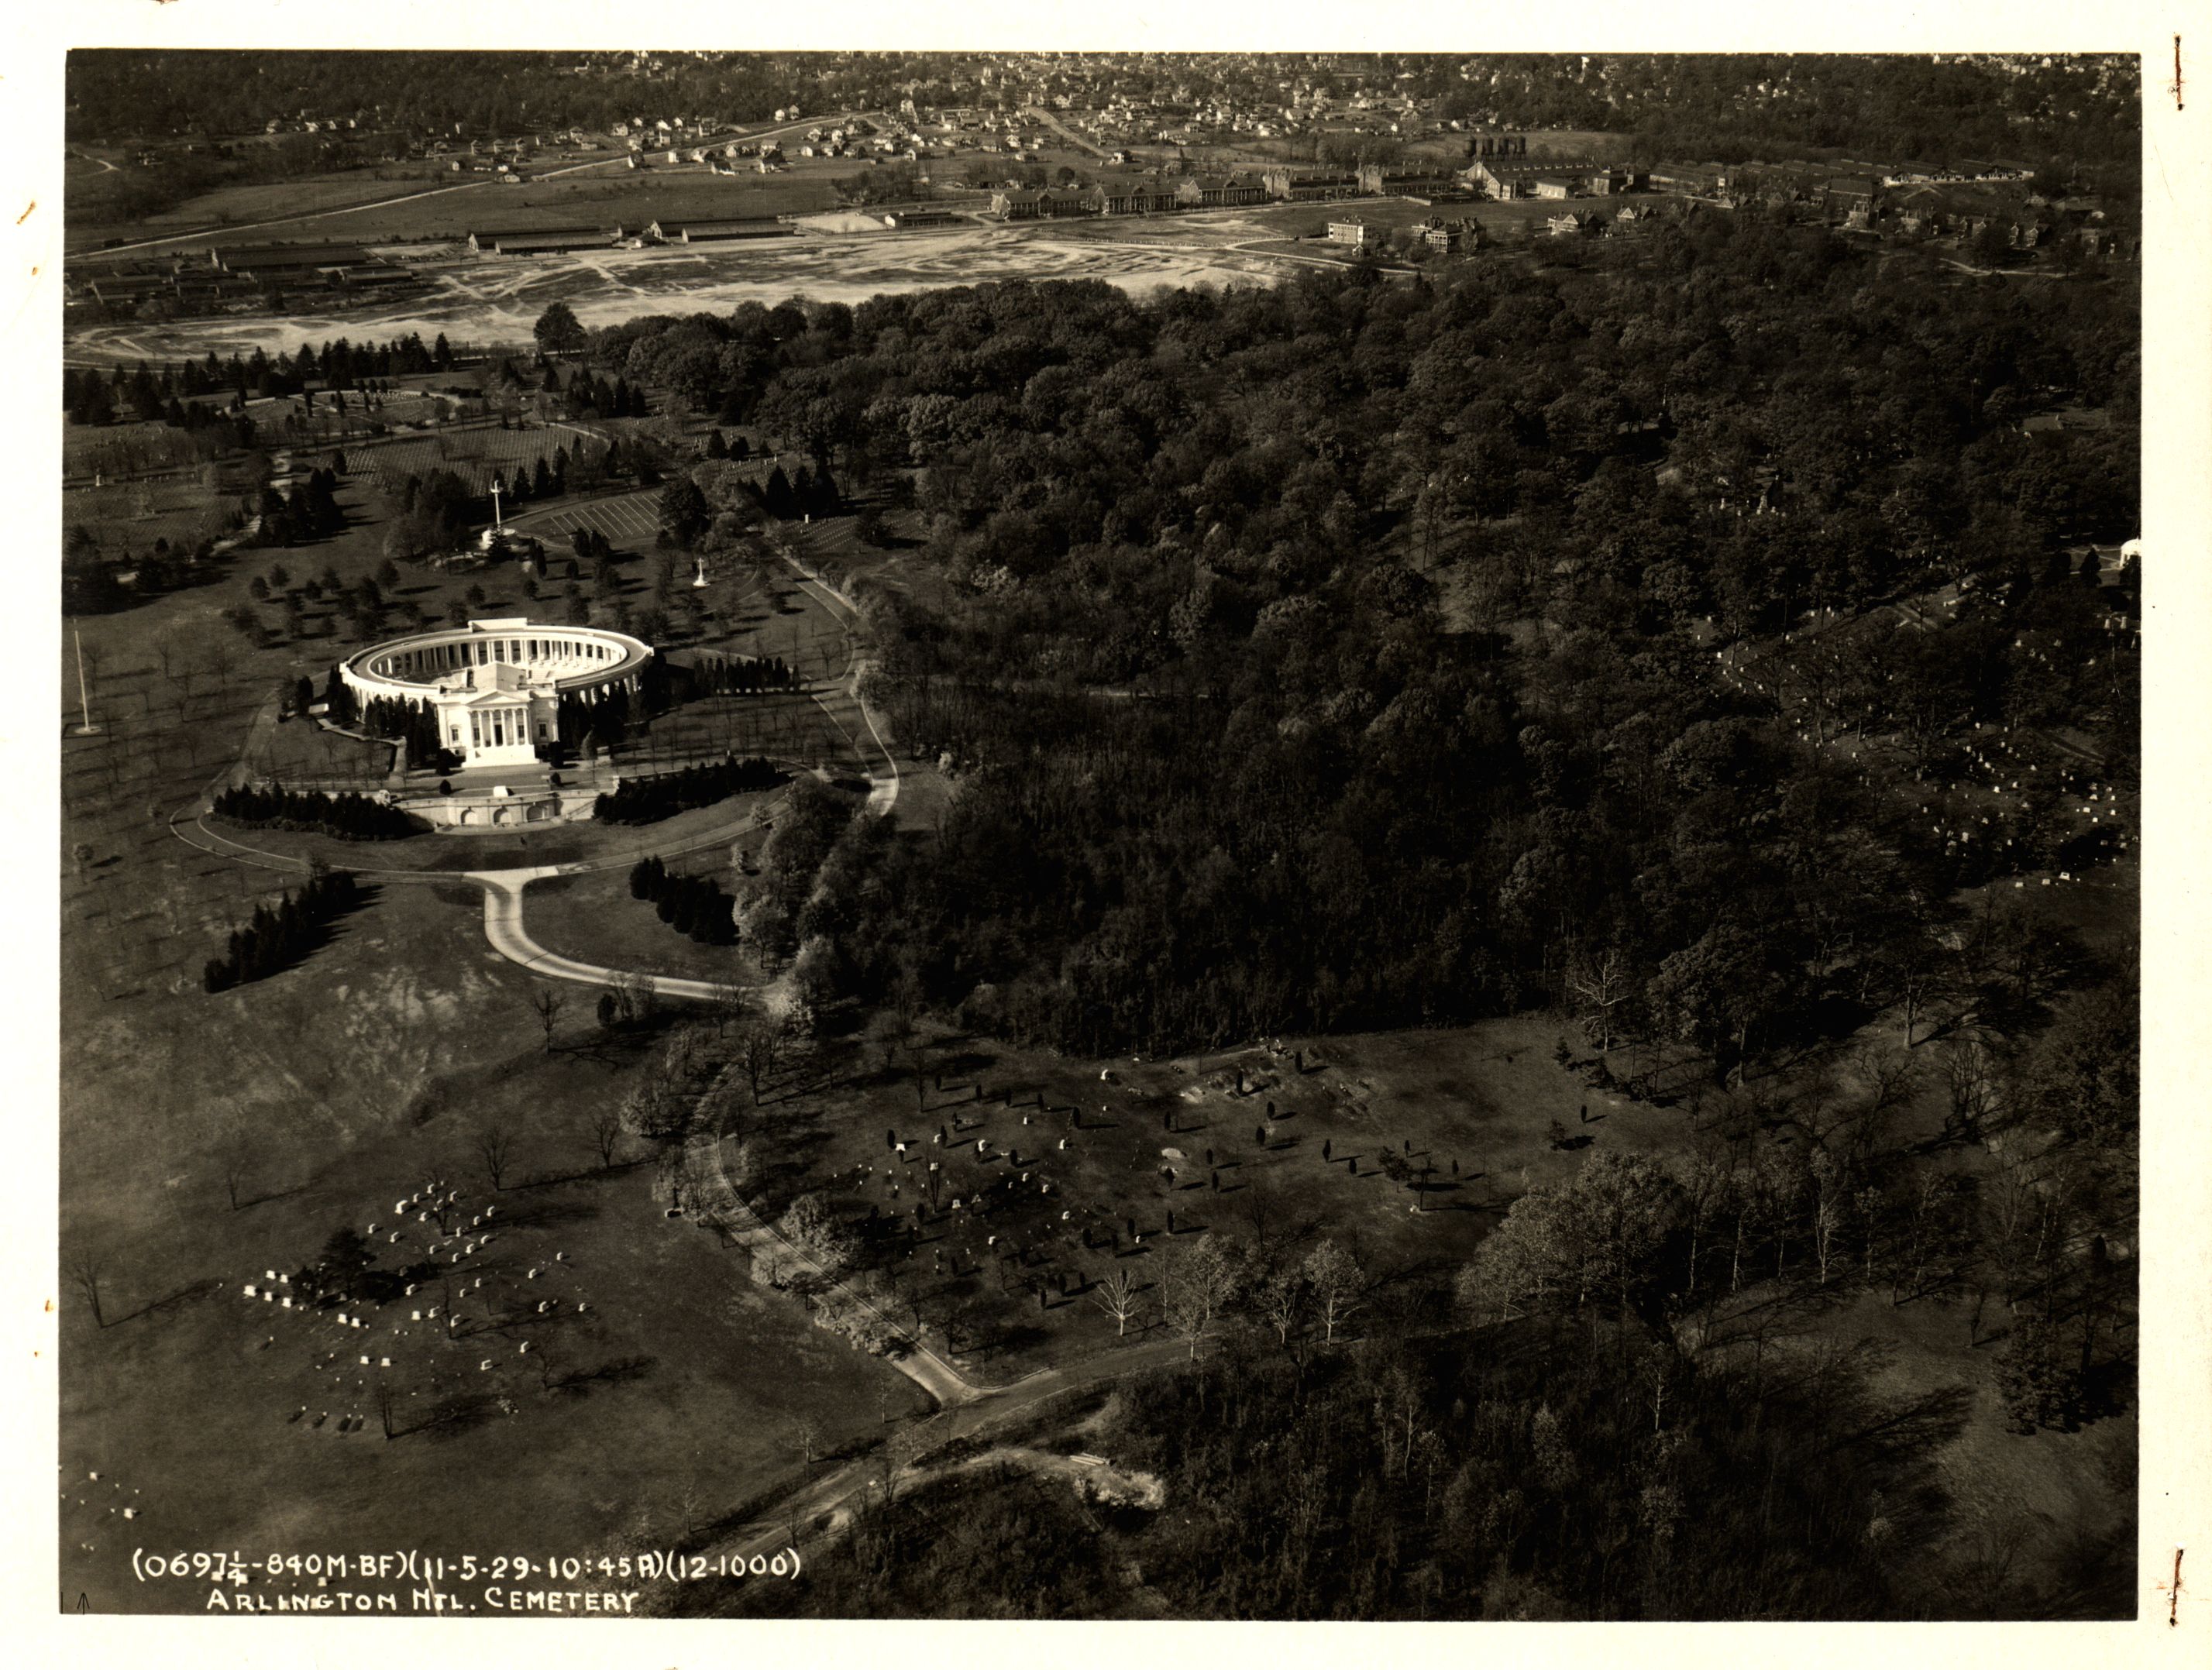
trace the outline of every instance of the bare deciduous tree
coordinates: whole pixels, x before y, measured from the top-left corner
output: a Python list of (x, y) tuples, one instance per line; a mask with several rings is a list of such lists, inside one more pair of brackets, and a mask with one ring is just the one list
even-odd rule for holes
[(233, 1136), (223, 1142), (217, 1150), (216, 1157), (230, 1210), (238, 1212), (241, 1205), (241, 1193), (250, 1169), (254, 1152), (251, 1145), (241, 1136)]
[(1601, 1051), (1610, 1052), (1613, 1039), (1613, 1011), (1633, 993), (1632, 970), (1626, 957), (1617, 947), (1610, 947), (1595, 956), (1578, 956), (1570, 966), (1567, 975), (1569, 987), (1583, 1002), (1584, 1023), (1598, 1034)]
[(550, 987), (539, 987), (533, 989), (530, 1000), (532, 1009), (540, 1021), (544, 1052), (550, 1054), (557, 1019), (566, 1006), (566, 998), (562, 993)]
[(69, 1261), (69, 1274), (84, 1297), (96, 1325), (104, 1329), (106, 1325), (102, 1307), (100, 1291), (103, 1267), (97, 1255), (88, 1251), (79, 1251)]
[(735, 1041), (735, 1060), (746, 1079), (755, 1108), (761, 1104), (763, 1086), (781, 1061), (788, 1038), (782, 1024), (763, 1014), (754, 1013), (739, 1023)]
[(1212, 1321), (1234, 1290), (1237, 1269), (1224, 1245), (1210, 1234), (1183, 1251), (1164, 1260), (1160, 1280), (1163, 1313), (1171, 1327), (1188, 1342), (1190, 1359), (1195, 1359), (1200, 1340)]
[(480, 1126), (473, 1135), (474, 1149), (495, 1191), (503, 1188), (502, 1179), (512, 1154), (512, 1134), (504, 1124), (496, 1120), (489, 1120)]
[(1948, 1098), (1949, 1117), (1947, 1126), (1969, 1137), (1978, 1136), (1998, 1109), (1997, 1077), (1991, 1053), (1979, 1037), (1970, 1033), (1954, 1038), (1945, 1048), (1945, 1080)]
[(1128, 1322), (1137, 1309), (1139, 1284), (1127, 1269), (1117, 1269), (1112, 1275), (1095, 1286), (1091, 1292), (1095, 1304), (1117, 1321), (1117, 1338), (1125, 1337)]
[(1334, 1343), (1335, 1329), (1359, 1308), (1365, 1276), (1355, 1257), (1332, 1241), (1324, 1241), (1309, 1255), (1302, 1272), (1312, 1290), (1324, 1327), (1324, 1343)]
[(1279, 1344), (1285, 1345), (1302, 1317), (1307, 1296), (1304, 1272), (1296, 1267), (1285, 1266), (1272, 1270), (1252, 1295), (1260, 1316), (1278, 1333)]
[(602, 1169), (611, 1169), (626, 1133), (619, 1105), (603, 1099), (595, 1103), (587, 1117), (586, 1128), (597, 1154)]

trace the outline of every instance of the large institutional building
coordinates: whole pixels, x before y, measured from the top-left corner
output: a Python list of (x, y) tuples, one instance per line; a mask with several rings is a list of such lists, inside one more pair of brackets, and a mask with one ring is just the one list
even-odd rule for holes
[(443, 744), (462, 758), (464, 768), (528, 766), (559, 736), (558, 709), (561, 697), (601, 692), (620, 686), (634, 692), (653, 650), (637, 638), (604, 629), (534, 623), (525, 616), (471, 621), (464, 627), (423, 633), (374, 646), (341, 663), (341, 678), (363, 702), (379, 697), (428, 705), (435, 710)]

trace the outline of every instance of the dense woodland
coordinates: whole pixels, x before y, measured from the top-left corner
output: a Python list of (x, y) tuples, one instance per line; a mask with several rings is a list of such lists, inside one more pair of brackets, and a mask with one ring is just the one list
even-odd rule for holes
[[(877, 996), (904, 967), (937, 1005), (977, 1025), (1082, 1053), (1170, 1051), (1272, 1031), (1470, 1018), (1566, 997), (1577, 971), (1615, 960), (1620, 1030), (1680, 1039), (1732, 1061), (1889, 1003), (1948, 928), (1954, 894), (2002, 867), (1990, 844), (1949, 850), (1914, 815), (1926, 789), (1964, 771), (1974, 724), (2086, 724), (2103, 738), (2113, 780), (2132, 776), (2136, 695), (2125, 592), (2069, 578), (2064, 546), (2136, 531), (2136, 300), (2125, 283), (2007, 285), (1850, 248), (1824, 232), (1716, 212), (1692, 216), (1618, 258), (1547, 268), (1481, 259), (1445, 282), (1391, 285), (1358, 275), (1136, 303), (1106, 286), (1013, 285), (629, 324), (597, 337), (602, 361), (836, 456), (850, 479), (918, 467), (932, 585), (873, 595), (878, 695), (913, 747), (951, 761), (963, 791), (928, 851), (892, 857), (902, 916), (855, 928), (856, 996)], [(1786, 699), (1714, 677), (1717, 647), (1911, 593), (1962, 573), (1985, 579), (1972, 605), (1929, 629), (1865, 633), (1795, 669)], [(2109, 420), (2052, 444), (2022, 433), (2023, 416), (2063, 404)], [(2058, 824), (2027, 808), (2013, 862), (2059, 857)]]
[(1532, 1323), (1468, 1339), (1403, 1341), (1322, 1356), (1241, 1348), (1193, 1369), (1128, 1382), (1087, 1436), (1121, 1469), (1151, 1473), (1164, 1497), (1160, 1512), (1069, 1487), (1066, 1480), (990, 1464), (870, 1502), (847, 1537), (811, 1558), (805, 1582), (686, 1594), (690, 1607), (829, 1617), (1583, 1620), (2063, 1616), (2099, 1588), (2125, 1587), (2126, 1552), (2082, 1546), (2066, 1594), (2030, 1596), (1974, 1561), (1934, 1552), (1948, 1504), (1929, 1483), (1929, 1455), (1957, 1430), (1958, 1400), (1883, 1398), (1864, 1355), (1690, 1369), (1673, 1352), (1625, 1331), (1547, 1328)]

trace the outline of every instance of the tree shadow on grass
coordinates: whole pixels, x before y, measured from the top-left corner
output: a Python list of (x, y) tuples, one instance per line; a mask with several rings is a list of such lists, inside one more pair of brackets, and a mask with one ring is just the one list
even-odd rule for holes
[(459, 1394), (444, 1400), (417, 1423), (398, 1430), (394, 1437), (420, 1436), (433, 1441), (446, 1441), (459, 1437), (506, 1413), (513, 1406), (511, 1400), (498, 1394), (486, 1392)]
[(555, 1375), (546, 1389), (556, 1394), (580, 1398), (589, 1396), (595, 1390), (630, 1384), (646, 1378), (657, 1365), (657, 1359), (650, 1356), (640, 1355), (611, 1359), (587, 1370), (574, 1370)]
[(557, 1198), (540, 1196), (517, 1203), (514, 1197), (526, 1185), (517, 1185), (500, 1193), (495, 1199), (502, 1207), (491, 1228), (501, 1230), (549, 1228), (592, 1221), (600, 1216), (602, 1208), (595, 1199), (580, 1195), (567, 1195)]
[(219, 1285), (212, 1278), (204, 1278), (194, 1281), (163, 1297), (148, 1302), (131, 1312), (110, 1319), (106, 1325), (112, 1327), (175, 1309), (191, 1300), (206, 1297)]

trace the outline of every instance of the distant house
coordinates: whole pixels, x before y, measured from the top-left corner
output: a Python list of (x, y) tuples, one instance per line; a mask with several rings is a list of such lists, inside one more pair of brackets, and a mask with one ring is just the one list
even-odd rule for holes
[(1356, 247), (1364, 247), (1380, 240), (1381, 234), (1379, 228), (1370, 227), (1357, 216), (1329, 222), (1327, 226), (1327, 238), (1329, 242)]
[(1432, 216), (1421, 230), (1421, 238), (1426, 247), (1433, 253), (1450, 253), (1476, 247), (1479, 237), (1479, 228), (1474, 220), (1467, 220), (1448, 222)]
[(1851, 228), (1863, 230), (1870, 228), (1879, 189), (1870, 178), (1846, 177), (1830, 179), (1824, 196), (1827, 218)]

